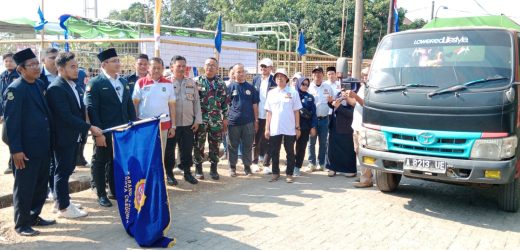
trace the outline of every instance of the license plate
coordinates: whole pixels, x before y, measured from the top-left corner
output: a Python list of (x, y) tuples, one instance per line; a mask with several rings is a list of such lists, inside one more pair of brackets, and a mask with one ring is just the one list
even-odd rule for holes
[(427, 172), (434, 173), (438, 173), (445, 174), (448, 166), (448, 163), (444, 161), (437, 161), (424, 159), (420, 159), (406, 158), (404, 164), (403, 168), (409, 170), (414, 170)]

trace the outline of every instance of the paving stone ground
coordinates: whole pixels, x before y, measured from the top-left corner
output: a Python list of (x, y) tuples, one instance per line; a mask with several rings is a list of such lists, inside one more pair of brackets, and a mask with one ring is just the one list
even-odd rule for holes
[[(397, 192), (389, 194), (379, 192), (376, 187), (365, 189), (356, 189), (352, 187), (353, 180), (342, 176), (328, 177), (325, 172), (315, 172), (297, 178), (295, 183), (289, 185), (283, 181), (268, 183), (268, 176), (258, 175), (250, 178), (242, 176), (235, 178), (224, 177), (218, 182), (206, 180), (194, 186), (181, 181), (178, 187), (168, 189), (172, 218), (172, 224), (168, 235), (177, 239), (176, 249), (520, 249), (520, 214), (499, 211), (496, 205), (496, 190), (443, 184), (404, 178)], [(40, 236), (27, 238), (17, 236), (12, 228), (13, 207), (0, 209), (0, 249), (139, 249), (135, 241), (124, 232), (116, 207), (102, 208), (97, 205), (94, 192), (87, 190), (72, 195), (74, 201), (81, 203), (90, 214), (85, 218), (74, 220), (58, 219), (58, 224), (47, 228), (37, 228), (43, 232)], [(55, 218), (48, 202), (42, 215), (46, 218)], [(0, 146), (2, 156), (6, 147)], [(219, 171), (224, 175), (224, 165)], [(206, 174), (209, 168), (205, 165)]]

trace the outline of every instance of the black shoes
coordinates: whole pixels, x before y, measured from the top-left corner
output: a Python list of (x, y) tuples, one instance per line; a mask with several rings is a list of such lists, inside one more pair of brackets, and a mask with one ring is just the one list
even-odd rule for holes
[(210, 177), (214, 180), (219, 180), (219, 175), (217, 171), (217, 165), (216, 163), (212, 163), (210, 169)]
[(116, 200), (116, 196), (112, 194), (109, 194), (108, 197), (109, 199)]
[(174, 176), (173, 178), (173, 175), (171, 176), (167, 176), (167, 185), (172, 186), (177, 186), (178, 184), (177, 180), (176, 180)]
[(185, 173), (184, 176), (184, 180), (194, 185), (198, 183), (198, 180), (196, 178), (195, 179), (191, 173)]
[(99, 197), (98, 200), (99, 205), (105, 207), (111, 207), (112, 205), (112, 204), (109, 199), (105, 196), (101, 197)]
[(56, 224), (56, 221), (54, 220), (46, 220), (38, 216), (36, 220), (33, 222), (32, 226), (47, 226)]
[(198, 163), (200, 164), (196, 164), (195, 169), (195, 175), (196, 179), (200, 180), (204, 180), (204, 176), (202, 166), (202, 164)]
[(16, 228), (16, 232), (21, 236), (35, 236), (39, 234), (40, 234), (40, 232), (28, 226), (23, 226), (25, 227), (21, 227), (17, 229)]

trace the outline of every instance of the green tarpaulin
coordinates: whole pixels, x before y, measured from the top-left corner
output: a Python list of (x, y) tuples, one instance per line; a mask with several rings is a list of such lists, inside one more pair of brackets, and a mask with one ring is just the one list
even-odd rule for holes
[(506, 16), (500, 15), (494, 16), (479, 16), (471, 17), (449, 18), (436, 18), (431, 21), (424, 26), (423, 29), (439, 28), (452, 27), (466, 27), (470, 26), (477, 27), (487, 26), (492, 27), (499, 27), (512, 29), (520, 31), (520, 25), (515, 22), (511, 19)]

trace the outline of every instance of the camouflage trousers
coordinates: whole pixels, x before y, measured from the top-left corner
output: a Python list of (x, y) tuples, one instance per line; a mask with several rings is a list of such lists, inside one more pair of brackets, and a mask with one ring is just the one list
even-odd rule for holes
[(205, 157), (204, 153), (205, 149), (206, 137), (209, 145), (209, 151), (208, 153), (210, 162), (216, 164), (219, 160), (219, 147), (222, 139), (222, 135), (221, 131), (211, 131), (208, 124), (200, 124), (197, 131), (195, 134), (194, 153), (194, 164), (202, 164)]

